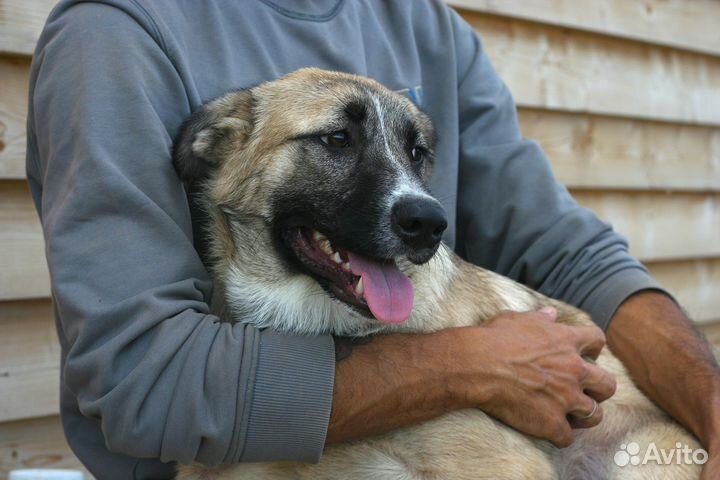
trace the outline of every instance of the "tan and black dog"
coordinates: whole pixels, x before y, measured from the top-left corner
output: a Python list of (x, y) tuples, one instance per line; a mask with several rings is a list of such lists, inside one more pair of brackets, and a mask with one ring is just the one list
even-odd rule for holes
[[(527, 311), (550, 305), (558, 308), (561, 322), (580, 326), (592, 323), (583, 312), (543, 296), (511, 280), (464, 262), (439, 240), (447, 224), (442, 207), (425, 188), (432, 169), (434, 136), (430, 120), (411, 101), (364, 77), (305, 68), (272, 82), (226, 95), (202, 107), (188, 120), (175, 147), (175, 164), (182, 179), (200, 185), (200, 197), (208, 217), (209, 261), (218, 293), (215, 303), (223, 317), (294, 333), (360, 336), (383, 332), (429, 332), (451, 327), (476, 325), (504, 310)], [(644, 449), (650, 442), (669, 451), (679, 443), (694, 448), (701, 447), (691, 435), (665, 415), (638, 390), (619, 361), (606, 348), (596, 363), (616, 377), (618, 385), (616, 396), (604, 403), (604, 421), (597, 427), (577, 432), (577, 439), (570, 448), (557, 449), (545, 442), (529, 438), (477, 410), (461, 410), (413, 427), (359, 441), (327, 448), (319, 464), (245, 464), (213, 469), (196, 465), (180, 468), (179, 479), (381, 479), (490, 480), (513, 479), (698, 479), (700, 465), (649, 465), (618, 467), (612, 460), (621, 443), (636, 442)]]

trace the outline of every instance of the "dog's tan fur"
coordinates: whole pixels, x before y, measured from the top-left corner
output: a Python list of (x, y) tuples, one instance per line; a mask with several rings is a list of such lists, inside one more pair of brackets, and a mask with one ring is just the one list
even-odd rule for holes
[[(409, 321), (392, 327), (368, 319), (328, 296), (311, 277), (288, 269), (273, 251), (268, 224), (271, 220), (270, 199), (274, 190), (282, 188), (291, 171), (303, 167), (294, 163), (295, 152), (290, 139), (317, 128), (329, 109), (361, 86), (386, 95), (395, 95), (369, 79), (308, 68), (245, 92), (234, 93), (214, 102), (209, 110), (215, 113), (210, 128), (221, 132), (220, 139), (201, 133), (194, 138), (192, 152), (218, 166), (205, 185), (204, 196), (210, 221), (212, 268), (226, 315), (240, 317), (252, 311), (256, 324), (299, 333), (330, 333), (352, 335), (394, 331), (428, 332), (451, 327), (476, 325), (504, 310), (527, 311), (550, 305), (559, 309), (561, 323), (586, 326), (592, 322), (583, 312), (537, 293), (506, 278), (466, 263), (443, 245), (429, 262), (420, 266), (403, 261), (398, 264), (414, 285), (416, 301)], [(611, 459), (621, 444), (635, 440), (643, 449), (651, 441), (660, 449), (673, 450), (677, 442), (699, 449), (698, 441), (658, 409), (637, 388), (622, 365), (606, 348), (596, 362), (618, 380), (617, 394), (603, 405), (605, 416), (601, 426), (577, 432), (577, 440), (570, 448), (559, 450), (542, 441), (531, 439), (476, 410), (457, 411), (417, 426), (342, 445), (328, 447), (318, 465), (288, 463), (235, 465), (212, 469), (196, 465), (180, 468), (180, 479), (392, 479), (584, 479), (693, 479), (699, 476), (700, 466), (684, 465), (616, 467)], [(396, 96), (404, 109), (415, 111), (413, 103)]]

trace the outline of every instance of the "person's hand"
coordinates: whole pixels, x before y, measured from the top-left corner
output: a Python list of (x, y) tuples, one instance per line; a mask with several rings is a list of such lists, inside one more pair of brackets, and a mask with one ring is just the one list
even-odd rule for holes
[[(512, 312), (502, 313), (481, 327), (461, 329), (457, 337), (461, 353), (452, 367), (455, 378), (462, 383), (451, 386), (452, 390), (466, 396), (460, 400), (469, 405), (481, 399), (475, 406), (492, 416), (526, 434), (548, 440), (560, 448), (570, 445), (574, 439), (573, 428), (585, 428), (597, 425), (603, 418), (602, 408), (596, 405), (606, 400), (614, 394), (616, 386), (615, 380), (600, 368), (586, 361), (583, 357), (597, 358), (605, 343), (605, 337), (601, 330), (595, 326), (573, 327), (554, 322), (558, 313), (553, 309), (544, 309), (536, 312), (516, 313)], [(478, 374), (478, 367), (484, 371)]]

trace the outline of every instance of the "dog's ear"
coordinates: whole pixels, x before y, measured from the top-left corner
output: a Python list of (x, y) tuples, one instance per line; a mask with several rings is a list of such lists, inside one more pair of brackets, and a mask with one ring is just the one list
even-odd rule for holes
[(233, 151), (242, 147), (253, 130), (253, 97), (251, 91), (245, 90), (231, 93), (209, 103), (195, 111), (182, 127), (173, 148), (173, 164), (180, 178), (188, 185), (208, 177)]

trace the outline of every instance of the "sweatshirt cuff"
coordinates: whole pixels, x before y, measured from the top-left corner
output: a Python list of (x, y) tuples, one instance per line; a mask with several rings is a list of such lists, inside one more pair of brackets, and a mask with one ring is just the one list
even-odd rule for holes
[(249, 412), (245, 420), (246, 430), (244, 446), (236, 457), (241, 462), (294, 461), (318, 463), (323, 450), (330, 417), (334, 384), (335, 364), (334, 342), (331, 336), (298, 336), (283, 334), (265, 329), (260, 334), (253, 389), (248, 390)]
[(580, 303), (579, 307), (590, 315), (594, 322), (603, 330), (607, 330), (616, 311), (624, 301), (634, 294), (646, 290), (654, 290), (664, 294), (676, 301), (672, 295), (664, 289), (642, 268), (632, 268), (623, 270), (611, 276), (595, 287), (591, 293)]

